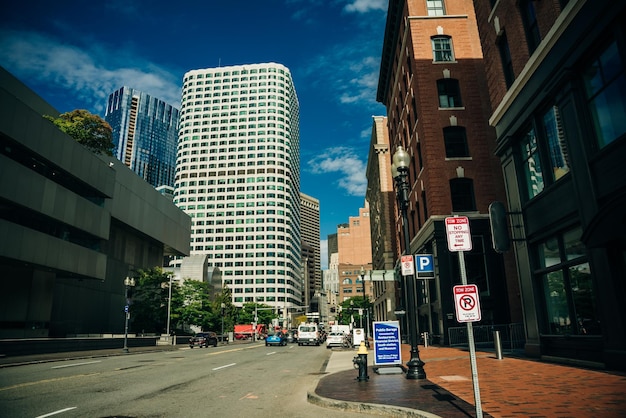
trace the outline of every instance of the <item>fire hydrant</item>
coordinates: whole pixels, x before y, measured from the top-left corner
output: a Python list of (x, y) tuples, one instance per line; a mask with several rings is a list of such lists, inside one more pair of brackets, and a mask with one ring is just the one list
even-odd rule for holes
[(355, 369), (359, 369), (359, 374), (357, 378), (358, 381), (368, 381), (369, 377), (367, 373), (367, 367), (368, 363), (367, 358), (368, 352), (364, 342), (361, 342), (357, 353), (358, 355), (353, 358), (353, 362)]

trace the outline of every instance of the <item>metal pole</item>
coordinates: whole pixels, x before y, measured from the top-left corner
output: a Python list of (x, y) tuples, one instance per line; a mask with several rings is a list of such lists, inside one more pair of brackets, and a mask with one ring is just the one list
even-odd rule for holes
[[(364, 323), (364, 330), (365, 344), (367, 348), (369, 348), (368, 327), (368, 323), (366, 315), (367, 305), (368, 300), (366, 298), (365, 274), (365, 270), (362, 266), (360, 271), (361, 275), (362, 282), (363, 302), (363, 314), (361, 318)], [(367, 320), (363, 320), (364, 316)]]
[[(419, 330), (417, 322), (417, 312), (415, 286), (416, 282), (414, 274), (406, 277), (407, 311), (409, 326), (409, 333), (411, 349), (410, 354), (411, 357), (407, 364), (408, 369), (406, 375), (406, 379), (426, 379), (426, 374), (424, 368), (424, 362), (420, 359), (419, 352)], [(405, 248), (404, 255), (411, 255), (408, 222), (407, 209), (409, 201), (408, 192), (408, 167), (397, 167), (399, 175), (398, 181), (400, 188), (399, 196), (403, 223), (403, 231)]]
[(169, 277), (169, 281), (168, 300), (167, 321), (167, 327), (166, 331), (167, 335), (167, 341), (169, 341), (170, 337), (170, 328), (171, 308), (172, 287), (172, 276), (170, 273)]

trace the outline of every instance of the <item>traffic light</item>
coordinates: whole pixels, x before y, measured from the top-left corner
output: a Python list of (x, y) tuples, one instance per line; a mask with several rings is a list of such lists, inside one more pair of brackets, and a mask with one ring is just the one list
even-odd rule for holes
[(510, 249), (510, 241), (508, 229), (507, 216), (506, 210), (502, 202), (495, 201), (490, 204), (489, 209), (489, 216), (492, 235), (492, 245), (494, 250), (499, 253), (504, 253)]

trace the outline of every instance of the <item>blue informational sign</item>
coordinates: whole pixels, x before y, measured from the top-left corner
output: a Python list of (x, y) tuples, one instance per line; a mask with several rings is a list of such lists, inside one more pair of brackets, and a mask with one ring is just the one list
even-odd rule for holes
[(399, 365), (402, 363), (401, 352), (401, 346), (400, 327), (398, 321), (382, 321), (373, 323), (374, 353), (374, 365)]
[(418, 273), (434, 273), (434, 269), (433, 254), (419, 254), (415, 256), (415, 262)]

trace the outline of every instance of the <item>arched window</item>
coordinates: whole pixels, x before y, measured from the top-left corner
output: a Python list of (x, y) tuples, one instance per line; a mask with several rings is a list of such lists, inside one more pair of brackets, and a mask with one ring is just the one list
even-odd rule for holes
[(436, 62), (446, 62), (453, 61), (454, 59), (452, 48), (451, 37), (443, 35), (439, 35), (431, 37), (432, 48), (433, 52), (433, 60)]
[(352, 284), (352, 280), (349, 278), (347, 278), (343, 280), (342, 284), (346, 285), (350, 285)]

